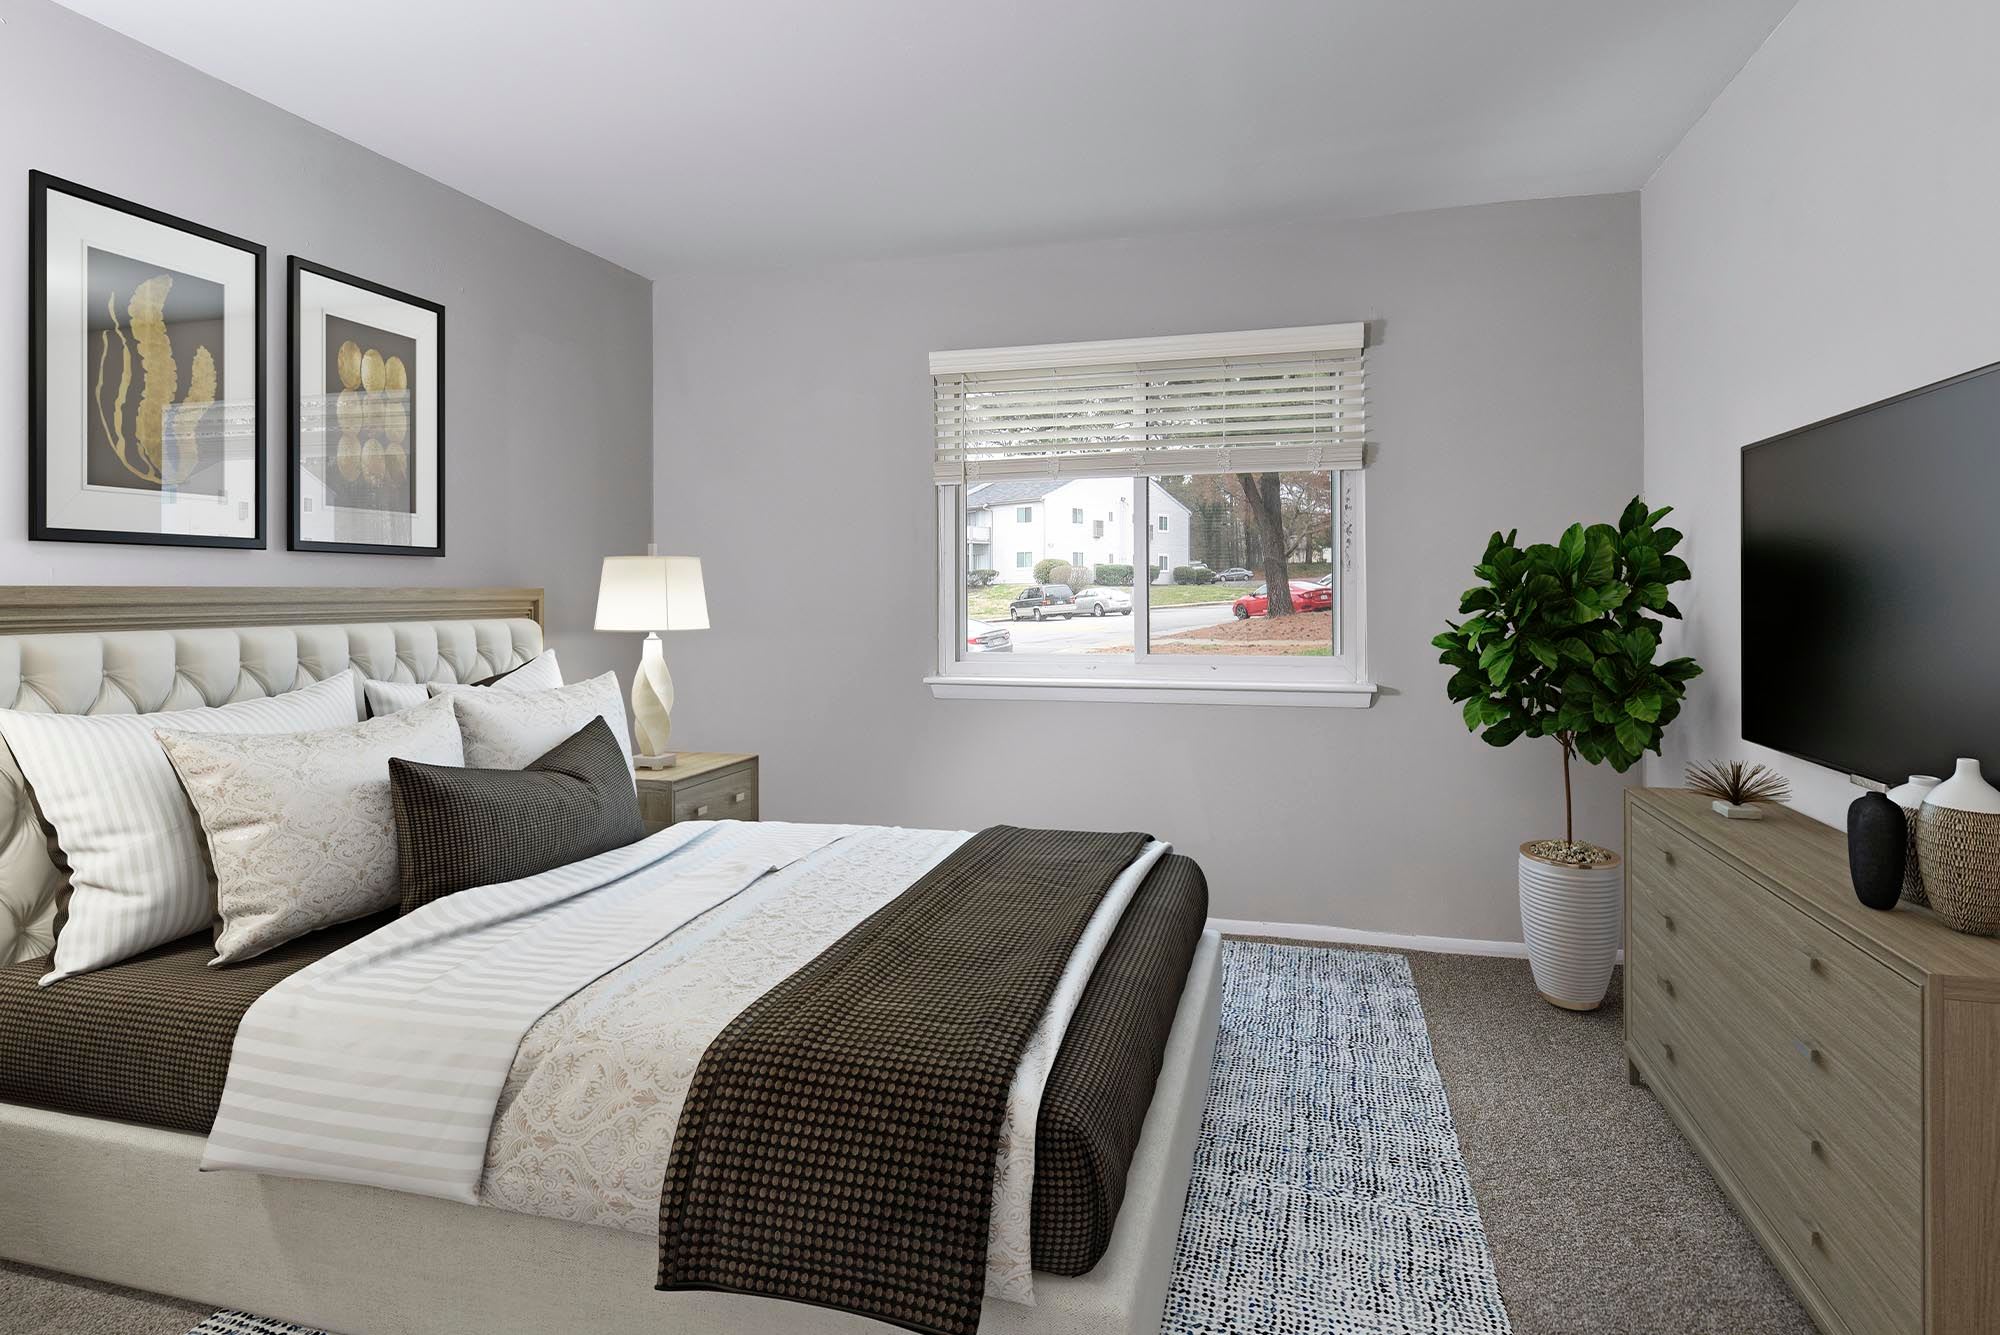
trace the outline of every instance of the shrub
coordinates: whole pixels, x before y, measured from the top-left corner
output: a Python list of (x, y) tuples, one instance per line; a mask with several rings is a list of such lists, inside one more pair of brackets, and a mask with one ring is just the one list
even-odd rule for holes
[(1065, 579), (1058, 575), (1058, 582), (1068, 583), (1073, 590), (1091, 586), (1098, 582), (1096, 568), (1088, 563), (1070, 567), (1070, 577)]
[(1056, 573), (1058, 568), (1067, 568), (1067, 563), (1057, 558), (1046, 558), (1033, 564), (1034, 581), (1039, 584), (1062, 582)]
[(1095, 567), (1094, 583), (1104, 586), (1129, 587), (1134, 583), (1134, 567), (1129, 564), (1101, 564)]
[(1216, 579), (1215, 573), (1204, 566), (1177, 566), (1172, 569), (1172, 579), (1175, 584), (1198, 585), (1213, 583)]
[(991, 569), (975, 569), (967, 572), (968, 585), (972, 587), (986, 587), (991, 585), (998, 576), (998, 571)]

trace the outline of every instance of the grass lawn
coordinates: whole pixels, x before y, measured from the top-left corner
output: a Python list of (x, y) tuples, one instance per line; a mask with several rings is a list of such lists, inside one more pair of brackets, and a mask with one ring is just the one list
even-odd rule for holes
[[(1254, 583), (1200, 585), (1152, 585), (1149, 590), (1151, 607), (1231, 603), (1256, 587)], [(1028, 584), (997, 585), (968, 589), (968, 614), (971, 619), (991, 621), (1007, 621), (1009, 605)], [(1123, 590), (1129, 594), (1136, 592), (1130, 588)]]

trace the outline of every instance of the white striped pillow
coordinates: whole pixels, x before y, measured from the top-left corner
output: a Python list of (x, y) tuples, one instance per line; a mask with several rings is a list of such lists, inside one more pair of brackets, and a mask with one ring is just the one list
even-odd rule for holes
[[(477, 688), (477, 683), (414, 682), (410, 683), (369, 680), (363, 683), (369, 717), (378, 718), (415, 708), (438, 696), (457, 691)], [(521, 692), (559, 688), (564, 684), (554, 649), (547, 649), (525, 663), (493, 680), (487, 688), (508, 692)]]
[(300, 690), (216, 707), (148, 714), (66, 715), (0, 710), (0, 727), (70, 868), (71, 890), (51, 969), (40, 981), (43, 985), (120, 961), (212, 924), (215, 899), (196, 816), (155, 733), (162, 729), (207, 733), (279, 733), (321, 729), (356, 722), (356, 689), (352, 669)]

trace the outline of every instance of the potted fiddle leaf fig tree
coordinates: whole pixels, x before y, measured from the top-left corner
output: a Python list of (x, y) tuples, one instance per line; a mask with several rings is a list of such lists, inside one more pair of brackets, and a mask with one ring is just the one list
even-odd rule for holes
[(1619, 854), (1574, 838), (1571, 766), (1575, 759), (1625, 772), (1648, 751), (1658, 754), (1663, 730), (1679, 714), (1687, 683), (1702, 671), (1690, 657), (1656, 662), (1663, 618), (1679, 618), (1669, 587), (1691, 577), (1687, 564), (1672, 552), (1683, 535), (1659, 523), (1669, 512), (1633, 498), (1614, 526), (1573, 524), (1555, 544), (1517, 545), (1515, 532), (1493, 534), (1474, 572), (1480, 582), (1461, 597), (1459, 620), (1432, 641), (1451, 673), (1448, 697), (1461, 705), (1466, 726), (1496, 747), (1527, 737), (1554, 740), (1561, 754), (1565, 809), (1563, 838), (1531, 840), (1519, 846), (1519, 888), (1523, 929), (1536, 986), (1546, 1000), (1568, 1009), (1595, 1010), (1607, 990), (1620, 938), (1622, 903)]

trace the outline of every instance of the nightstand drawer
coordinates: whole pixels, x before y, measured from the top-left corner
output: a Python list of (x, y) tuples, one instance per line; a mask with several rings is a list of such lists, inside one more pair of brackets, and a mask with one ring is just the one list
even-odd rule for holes
[(703, 779), (695, 784), (675, 789), (671, 809), (671, 819), (676, 822), (690, 820), (757, 819), (757, 791), (754, 768), (744, 765)]
[(637, 784), (641, 815), (650, 832), (684, 821), (727, 820), (759, 820), (759, 759), (754, 755), (711, 753), (683, 753), (680, 764), (666, 768), (637, 771)]

